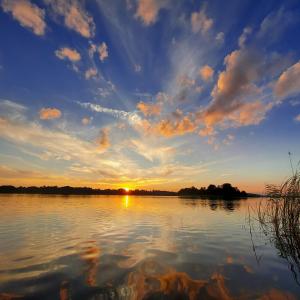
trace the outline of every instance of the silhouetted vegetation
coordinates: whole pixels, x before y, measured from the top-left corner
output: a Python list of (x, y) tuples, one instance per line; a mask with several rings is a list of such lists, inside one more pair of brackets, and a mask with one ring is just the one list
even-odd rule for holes
[(178, 195), (183, 196), (192, 196), (209, 197), (213, 198), (217, 197), (226, 198), (243, 198), (251, 196), (257, 196), (259, 195), (249, 194), (244, 191), (241, 192), (237, 187), (233, 187), (230, 183), (225, 183), (222, 185), (216, 186), (212, 184), (210, 184), (207, 188), (203, 187), (199, 189), (195, 187), (181, 189), (178, 193)]
[(61, 187), (55, 186), (47, 186), (37, 187), (33, 186), (29, 187), (16, 187), (9, 185), (0, 186), (0, 193), (13, 194), (47, 194), (70, 195), (141, 195), (168, 196), (172, 196), (177, 195), (177, 192), (154, 190), (149, 191), (145, 190), (138, 190), (140, 189), (126, 191), (126, 190), (121, 188), (119, 189), (95, 189), (87, 187), (75, 187), (65, 186)]
[(266, 207), (259, 206), (258, 215), (259, 222), (265, 235), (269, 236), (271, 241), (278, 250), (280, 257), (285, 258), (288, 262), (295, 278), (296, 282), (300, 285), (299, 277), (300, 273), (300, 173), (297, 172), (279, 187), (275, 186), (267, 186), (267, 191), (270, 198)]
[(253, 194), (249, 194), (244, 191), (240, 192), (238, 188), (232, 187), (230, 183), (226, 183), (220, 186), (210, 185), (206, 188), (202, 188), (198, 189), (194, 187), (182, 189), (178, 192), (155, 190), (143, 190), (137, 189), (128, 191), (122, 188), (118, 189), (95, 189), (87, 187), (75, 187), (65, 186), (61, 187), (55, 186), (47, 186), (37, 187), (33, 186), (29, 187), (15, 187), (10, 185), (6, 185), (0, 186), (0, 193), (11, 194), (47, 194), (70, 195), (138, 195), (161, 196), (189, 196), (206, 197), (239, 198), (243, 198), (253, 196), (258, 196)]

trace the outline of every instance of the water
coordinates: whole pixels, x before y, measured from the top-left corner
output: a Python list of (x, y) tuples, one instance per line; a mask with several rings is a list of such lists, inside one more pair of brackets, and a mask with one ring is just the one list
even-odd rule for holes
[(0, 199), (0, 299), (222, 299), (300, 299), (300, 289), (286, 260), (278, 256), (278, 249), (258, 229), (253, 220), (251, 234), (249, 230), (248, 208), (253, 209), (261, 199), (254, 199), (226, 202), (220, 201), (184, 199), (173, 197), (99, 196), (62, 196), (2, 195)]

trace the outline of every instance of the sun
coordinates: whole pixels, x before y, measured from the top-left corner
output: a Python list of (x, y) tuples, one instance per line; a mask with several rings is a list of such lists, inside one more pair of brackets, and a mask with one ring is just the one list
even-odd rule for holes
[(124, 187), (125, 192), (129, 192), (129, 188), (128, 187)]

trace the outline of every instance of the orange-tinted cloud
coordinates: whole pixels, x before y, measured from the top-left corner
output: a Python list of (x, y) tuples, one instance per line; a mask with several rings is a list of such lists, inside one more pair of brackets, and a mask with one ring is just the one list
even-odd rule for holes
[(109, 129), (108, 128), (105, 128), (101, 129), (99, 136), (97, 140), (97, 144), (98, 144), (101, 150), (105, 150), (110, 147), (111, 143), (110, 145), (109, 133)]
[(28, 0), (3, 0), (1, 4), (4, 11), (12, 14), (13, 18), (17, 20), (22, 26), (30, 29), (37, 35), (44, 35), (46, 27), (46, 24), (44, 20), (45, 16), (44, 10), (39, 8), (37, 5), (33, 4)]
[(150, 25), (156, 22), (158, 14), (160, 9), (166, 6), (166, 1), (162, 0), (139, 0), (138, 3), (137, 10), (135, 16), (136, 18), (140, 18), (145, 25)]
[(39, 115), (40, 119), (44, 120), (55, 119), (60, 118), (62, 113), (61, 112), (59, 109), (53, 108), (42, 108), (39, 113)]
[(300, 114), (296, 116), (295, 119), (296, 122), (300, 122)]
[(288, 292), (286, 292), (276, 289), (271, 289), (271, 290), (267, 292), (258, 299), (261, 300), (296, 300), (296, 297), (292, 294)]
[[(242, 114), (243, 117), (240, 122), (241, 124), (245, 123), (250, 124), (250, 118), (246, 118), (249, 114), (249, 108), (257, 109), (261, 109), (263, 105), (257, 102), (254, 104), (249, 104), (242, 102), (247, 96), (252, 95), (252, 96), (257, 92), (257, 88), (254, 83), (256, 80), (260, 79), (262, 64), (260, 56), (255, 53), (244, 49), (234, 51), (225, 57), (224, 62), (226, 66), (226, 70), (220, 73), (217, 83), (212, 92), (213, 99), (209, 106), (204, 113), (204, 121), (207, 126), (212, 126), (225, 120), (235, 112), (239, 110)], [(251, 117), (255, 124), (257, 124), (259, 118)]]
[(199, 74), (204, 81), (209, 81), (212, 77), (214, 73), (214, 71), (210, 66), (207, 65), (203, 66), (203, 67), (199, 69)]
[(203, 34), (207, 33), (209, 29), (213, 26), (213, 19), (206, 16), (204, 8), (198, 12), (193, 12), (191, 16), (191, 21), (192, 31), (195, 33), (200, 32)]
[(65, 47), (55, 51), (55, 55), (60, 59), (68, 59), (73, 62), (79, 61), (81, 58), (80, 53), (79, 53), (74, 49), (69, 48)]
[(179, 135), (183, 135), (187, 133), (191, 133), (195, 131), (197, 129), (197, 125), (187, 116), (185, 116), (182, 118), (173, 120), (172, 118), (162, 120), (153, 126), (152, 131), (166, 137), (171, 137)]
[(300, 61), (298, 61), (298, 62), (290, 67), (281, 74), (275, 85), (275, 94), (280, 97), (286, 97), (293, 94), (300, 93)]
[(82, 117), (81, 123), (84, 125), (89, 125), (91, 123), (92, 119), (93, 118), (84, 117), (83, 119)]
[(84, 37), (86, 38), (90, 38), (94, 36), (95, 26), (93, 19), (83, 8), (80, 1), (74, 0), (44, 0), (51, 8), (54, 14), (59, 15), (64, 17), (64, 21), (66, 26), (71, 29), (74, 30)]
[(141, 101), (137, 104), (137, 108), (146, 116), (159, 115), (161, 112), (161, 105), (157, 103), (156, 104), (152, 103), (146, 103)]

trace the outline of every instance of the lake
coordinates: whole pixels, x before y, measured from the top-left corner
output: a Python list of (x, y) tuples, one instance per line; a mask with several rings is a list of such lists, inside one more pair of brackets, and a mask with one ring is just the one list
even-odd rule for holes
[[(255, 210), (259, 202), (266, 199), (254, 199), (229, 201), (215, 200), (199, 200), (174, 197), (101, 196), (1, 195), (0, 200), (0, 299), (208, 299), (300, 299), (300, 287), (290, 264), (282, 257), (269, 237), (263, 234), (255, 220)], [(253, 217), (249, 220), (249, 212)]]

